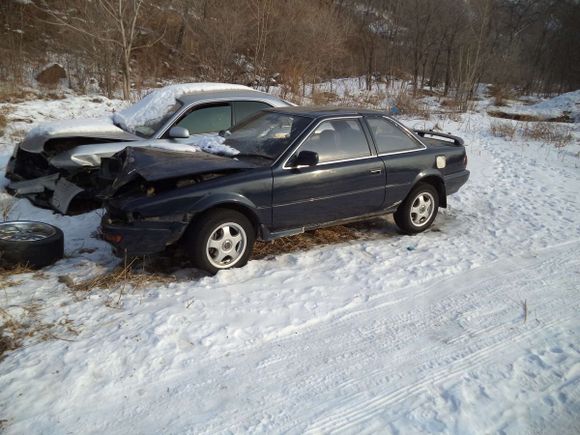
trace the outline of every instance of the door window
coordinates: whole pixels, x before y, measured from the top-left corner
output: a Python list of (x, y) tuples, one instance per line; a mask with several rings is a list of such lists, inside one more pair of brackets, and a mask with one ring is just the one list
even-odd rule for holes
[(229, 129), (231, 125), (232, 114), (231, 113), (231, 106), (228, 104), (222, 104), (220, 105), (212, 105), (194, 109), (183, 117), (176, 125), (177, 126), (188, 129), (191, 135), (197, 134), (219, 132), (219, 131)]
[(236, 124), (249, 117), (257, 112), (271, 107), (269, 104), (261, 102), (251, 101), (241, 101), (237, 102), (233, 102), (232, 104), (234, 108), (235, 120)]
[(420, 149), (421, 147), (417, 141), (410, 137), (392, 122), (384, 118), (367, 118), (367, 121), (377, 147), (378, 153), (383, 154), (411, 150), (416, 149)]
[(322, 122), (307, 139), (300, 148), (299, 151), (312, 151), (318, 153), (320, 163), (350, 159), (370, 156), (370, 150), (366, 138), (359, 122), (357, 119), (342, 119), (340, 120), (331, 120)]

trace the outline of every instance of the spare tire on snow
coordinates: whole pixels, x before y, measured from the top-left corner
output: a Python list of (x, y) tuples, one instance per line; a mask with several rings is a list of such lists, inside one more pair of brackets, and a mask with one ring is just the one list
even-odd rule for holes
[(31, 221), (8, 221), (0, 223), (0, 265), (5, 267), (10, 266), (21, 265), (36, 268), (44, 267), (54, 263), (63, 257), (64, 253), (64, 236), (62, 230), (52, 225), (41, 222)]

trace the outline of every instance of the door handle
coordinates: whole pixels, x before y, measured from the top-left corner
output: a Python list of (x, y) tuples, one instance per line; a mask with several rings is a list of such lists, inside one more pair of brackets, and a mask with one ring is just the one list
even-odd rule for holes
[(372, 169), (368, 172), (373, 175), (377, 174), (381, 174), (382, 173), (382, 169)]

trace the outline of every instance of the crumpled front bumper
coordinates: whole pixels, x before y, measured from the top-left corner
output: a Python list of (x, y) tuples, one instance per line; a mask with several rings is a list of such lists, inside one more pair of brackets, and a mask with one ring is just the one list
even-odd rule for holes
[(102, 239), (106, 241), (112, 245), (114, 254), (120, 257), (128, 256), (129, 257), (137, 257), (155, 254), (163, 252), (168, 246), (176, 242), (180, 239), (188, 225), (188, 222), (182, 220), (170, 221), (135, 221), (130, 223), (120, 222), (114, 222), (107, 213), (102, 219), (100, 230)]
[(11, 182), (7, 187), (8, 192), (19, 197), (26, 197), (39, 206), (52, 208), (64, 214), (68, 213), (70, 204), (75, 197), (85, 190), (67, 180), (58, 172), (53, 174), (44, 176), (38, 178)]
[(86, 189), (69, 181), (55, 168), (51, 166), (46, 158), (41, 153), (31, 153), (23, 150), (16, 146), (14, 152), (7, 165), (5, 175), (12, 182), (7, 185), (7, 191), (15, 196), (27, 198), (36, 205), (53, 209), (65, 214), (69, 211), (69, 207), (74, 198)]

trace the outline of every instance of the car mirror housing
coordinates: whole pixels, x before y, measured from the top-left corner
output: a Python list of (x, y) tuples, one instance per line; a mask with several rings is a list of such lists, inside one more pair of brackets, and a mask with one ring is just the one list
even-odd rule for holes
[(188, 129), (181, 127), (174, 126), (176, 127), (172, 127), (169, 131), (169, 137), (172, 138), (188, 138), (190, 137), (190, 133)]
[(319, 161), (319, 157), (318, 153), (311, 151), (301, 151), (294, 159), (291, 165), (295, 167), (300, 166), (313, 166), (317, 165)]

